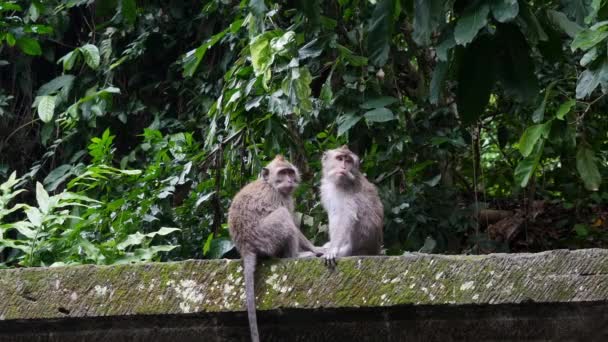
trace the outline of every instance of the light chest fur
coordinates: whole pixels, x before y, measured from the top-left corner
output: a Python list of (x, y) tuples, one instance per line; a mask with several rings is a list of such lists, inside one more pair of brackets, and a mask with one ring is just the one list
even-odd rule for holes
[(331, 182), (323, 182), (320, 188), (321, 190), (321, 199), (324, 209), (328, 212), (328, 216), (330, 221), (334, 218), (340, 217), (347, 220), (358, 221), (357, 205), (356, 200), (356, 193), (348, 192)]

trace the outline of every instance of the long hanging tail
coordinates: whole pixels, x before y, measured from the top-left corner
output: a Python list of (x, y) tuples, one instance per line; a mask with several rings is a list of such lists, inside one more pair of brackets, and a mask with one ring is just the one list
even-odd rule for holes
[(251, 335), (251, 342), (259, 342), (259, 335), (257, 322), (256, 309), (255, 299), (254, 282), (254, 275), (256, 264), (256, 254), (247, 254), (243, 256), (246, 299), (246, 304)]

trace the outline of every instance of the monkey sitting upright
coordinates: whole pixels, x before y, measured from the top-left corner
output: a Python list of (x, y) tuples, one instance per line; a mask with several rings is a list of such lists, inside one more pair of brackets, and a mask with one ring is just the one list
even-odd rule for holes
[[(281, 155), (277, 155), (262, 171), (261, 178), (245, 186), (235, 196), (229, 209), (228, 218), (229, 231), (233, 241), (243, 260), (246, 292), (246, 303), (252, 341), (257, 342), (259, 338), (255, 308), (254, 275), (257, 257), (292, 257), (316, 255), (323, 255), (324, 248), (316, 247), (303, 235), (295, 224), (293, 216), (294, 206), (292, 195), (300, 180), (299, 171)], [(303, 250), (309, 252), (299, 252)]]
[(327, 151), (323, 154), (322, 161), (321, 200), (324, 208), (328, 214), (330, 241), (324, 246), (327, 250), (324, 256), (328, 265), (335, 266), (336, 257), (340, 257), (356, 255), (375, 255), (380, 253), (383, 240), (383, 206), (375, 186), (366, 179), (359, 171), (359, 157), (345, 145), (339, 148)]

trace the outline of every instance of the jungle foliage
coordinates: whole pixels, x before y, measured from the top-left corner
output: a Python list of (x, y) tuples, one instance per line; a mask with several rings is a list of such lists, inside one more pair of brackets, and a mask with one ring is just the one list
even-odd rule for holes
[(346, 143), (362, 157), (362, 169), (380, 189), (385, 208), (385, 245), (388, 255), (412, 251), (470, 253), (606, 246), (608, 239), (608, 189), (603, 181), (608, 174), (608, 102), (608, 4), (606, 0), (546, 1), (500, 0), (265, 0), (145, 1), (125, 0), (0, 1), (0, 267), (56, 265), (90, 263), (100, 264), (236, 256), (225, 225), (230, 198), (247, 182), (256, 177), (262, 164), (282, 152), (301, 169), (304, 182), (296, 193), (299, 224), (317, 245), (326, 240), (326, 220), (317, 192), (321, 151)]

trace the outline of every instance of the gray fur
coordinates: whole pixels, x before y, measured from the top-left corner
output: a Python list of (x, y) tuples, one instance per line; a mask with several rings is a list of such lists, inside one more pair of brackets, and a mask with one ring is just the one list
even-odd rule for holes
[(383, 206), (375, 186), (366, 179), (359, 171), (359, 158), (345, 146), (337, 149), (326, 151), (323, 157), (323, 177), (321, 181), (321, 198), (324, 209), (328, 212), (330, 242), (324, 246), (327, 250), (324, 256), (328, 264), (333, 266), (337, 257), (357, 255), (375, 255), (380, 253), (383, 239)]
[[(263, 171), (261, 178), (247, 185), (237, 193), (233, 200), (228, 213), (228, 224), (231, 237), (243, 259), (244, 265), (247, 309), (252, 341), (259, 342), (259, 336), (255, 305), (254, 278), (255, 267), (257, 257), (289, 257), (308, 256), (322, 254), (323, 249), (315, 246), (301, 233), (294, 222), (293, 216), (294, 206), (292, 193), (299, 181), (299, 175), (296, 168), (281, 156), (277, 156)], [(280, 174), (287, 169), (290, 174)], [(300, 249), (308, 252), (300, 253)]]

